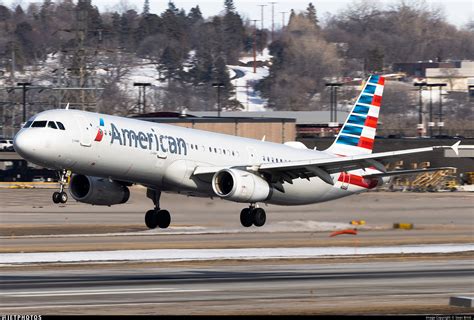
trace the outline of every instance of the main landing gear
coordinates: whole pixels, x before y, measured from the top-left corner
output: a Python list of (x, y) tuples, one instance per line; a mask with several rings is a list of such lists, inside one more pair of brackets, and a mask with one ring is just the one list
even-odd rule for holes
[(241, 211), (240, 218), (241, 224), (245, 227), (249, 227), (253, 225), (260, 227), (264, 225), (266, 221), (266, 215), (265, 210), (261, 208), (255, 207), (255, 205), (251, 205), (249, 208), (245, 208)]
[(150, 229), (154, 229), (157, 227), (164, 229), (170, 225), (171, 219), (170, 213), (166, 210), (161, 210), (159, 207), (159, 200), (162, 192), (152, 189), (147, 189), (147, 197), (153, 200), (155, 208), (146, 212), (145, 217), (145, 222), (146, 226)]
[(66, 170), (62, 170), (60, 171), (59, 172), (59, 177), (60, 191), (58, 192), (54, 192), (52, 196), (52, 199), (55, 204), (62, 203), (66, 203), (68, 199), (68, 196), (66, 192), (64, 192), (64, 188), (66, 184), (67, 172)]

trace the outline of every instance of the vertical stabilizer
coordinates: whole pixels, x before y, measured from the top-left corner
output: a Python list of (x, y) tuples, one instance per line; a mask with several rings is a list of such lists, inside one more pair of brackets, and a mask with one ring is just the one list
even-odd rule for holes
[(341, 129), (334, 142), (326, 151), (333, 154), (345, 156), (350, 155), (355, 155), (368, 154), (372, 153), (381, 103), (385, 78), (377, 75), (370, 76), (352, 109), (349, 115)]

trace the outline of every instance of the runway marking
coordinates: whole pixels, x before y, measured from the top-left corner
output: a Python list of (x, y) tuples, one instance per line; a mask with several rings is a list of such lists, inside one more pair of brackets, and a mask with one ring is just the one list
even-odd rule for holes
[(199, 292), (211, 292), (215, 290), (201, 289), (187, 289), (165, 288), (155, 288), (153, 289), (112, 289), (82, 290), (76, 291), (78, 290), (46, 291), (30, 291), (24, 292), (4, 293), (0, 295), (6, 297), (42, 297), (65, 296), (72, 296), (95, 295), (125, 294), (150, 293), (176, 293)]

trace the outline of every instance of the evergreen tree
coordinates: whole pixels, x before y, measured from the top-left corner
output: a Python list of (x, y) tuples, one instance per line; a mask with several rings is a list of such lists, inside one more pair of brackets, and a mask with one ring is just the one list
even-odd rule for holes
[(319, 24), (319, 22), (317, 18), (316, 10), (313, 4), (310, 2), (306, 10), (305, 17), (317, 28), (319, 28), (318, 22)]
[(192, 26), (194, 23), (203, 21), (203, 17), (199, 6), (198, 4), (196, 7), (191, 8), (189, 14), (188, 13), (188, 18)]
[(225, 10), (225, 12), (226, 14), (231, 12), (234, 13), (235, 13), (236, 8), (235, 7), (234, 2), (233, 4), (233, 0), (225, 0), (224, 4)]
[(149, 14), (150, 13), (150, 9), (149, 0), (145, 0), (144, 4), (143, 9), (142, 15), (146, 15), (145, 16)]

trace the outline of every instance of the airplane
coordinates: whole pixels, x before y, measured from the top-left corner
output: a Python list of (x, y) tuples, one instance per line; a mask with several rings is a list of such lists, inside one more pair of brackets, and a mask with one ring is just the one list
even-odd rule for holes
[(259, 204), (272, 204), (289, 206), (310, 204), (337, 199), (370, 190), (387, 183), (391, 176), (446, 169), (445, 167), (416, 170), (387, 171), (384, 164), (407, 155), (427, 153), (450, 148), (458, 154), (460, 140), (452, 146), (436, 146), (387, 152), (372, 153), (385, 81), (383, 76), (371, 75), (365, 83), (351, 111), (332, 145), (324, 151), (308, 149), (301, 143), (291, 142), (282, 144), (115, 116), (70, 109), (49, 110), (40, 113), (29, 119), (14, 138), (14, 148), (24, 159), (41, 166), (56, 170), (60, 173), (60, 189), (53, 193), (53, 203), (67, 203), (68, 197), (64, 190), (68, 171), (73, 173), (70, 178), (69, 192), (76, 201), (90, 204), (110, 206), (127, 202), (130, 196), (129, 186), (139, 184), (147, 188), (146, 195), (154, 202), (154, 208), (145, 213), (145, 223), (148, 228), (167, 228), (171, 221), (170, 212), (160, 207), (160, 198), (162, 191), (198, 197), (216, 197), (249, 205), (240, 212), (240, 221), (243, 227), (262, 227), (266, 221), (266, 212)]

